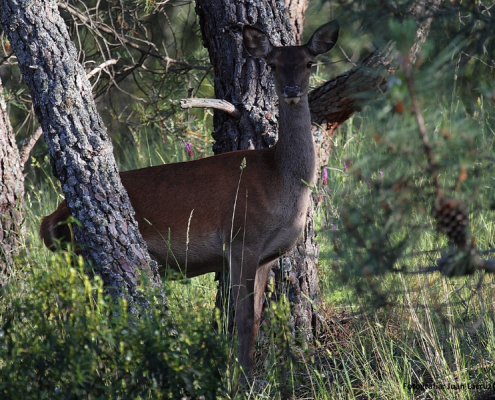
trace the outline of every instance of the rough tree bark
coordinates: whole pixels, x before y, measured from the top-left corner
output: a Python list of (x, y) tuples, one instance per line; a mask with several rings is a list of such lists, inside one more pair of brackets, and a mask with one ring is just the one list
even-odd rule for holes
[(23, 170), (19, 155), (14, 133), (12, 129), (7, 111), (7, 107), (3, 91), (3, 86), (0, 79), (0, 288), (4, 284), (10, 273), (14, 262), (14, 257), (18, 250), (18, 246), (21, 236), (21, 229), (24, 216), (24, 181)]
[(285, 3), (288, 10), (288, 17), (291, 24), (295, 45), (302, 45), (302, 40), (304, 27), (305, 15), (307, 8), (309, 4), (309, 0), (285, 0)]
[(55, 1), (44, 1), (0, 0), (0, 20), (18, 59), (19, 67), (31, 92), (36, 115), (43, 129), (44, 137), (47, 143), (54, 175), (60, 180), (71, 214), (82, 223), (81, 229), (74, 223), (74, 232), (77, 243), (81, 244), (85, 258), (101, 276), (113, 295), (127, 298), (130, 304), (130, 311), (137, 314), (147, 304), (137, 287), (140, 272), (144, 272), (154, 287), (161, 289), (161, 282), (157, 272), (156, 263), (152, 262), (133, 218), (133, 210), (121, 182), (112, 152), (112, 146), (95, 106), (91, 91), (91, 86), (82, 67), (77, 61), (77, 52), (69, 37), (65, 24), (60, 15)]

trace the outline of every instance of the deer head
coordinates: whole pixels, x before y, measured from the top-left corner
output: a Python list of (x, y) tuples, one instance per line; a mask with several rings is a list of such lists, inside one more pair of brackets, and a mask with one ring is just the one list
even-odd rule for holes
[(271, 69), (274, 79), (276, 92), (280, 99), (284, 99), (287, 104), (297, 104), (302, 96), (306, 96), (308, 92), (310, 71), (316, 57), (331, 50), (337, 42), (339, 30), (339, 25), (337, 21), (332, 21), (317, 29), (308, 42), (302, 46), (294, 46), (278, 47), (273, 45), (266, 34), (262, 31), (256, 28), (249, 26), (245, 26), (243, 30), (243, 39), (244, 45), (248, 53), (254, 57), (263, 59)]

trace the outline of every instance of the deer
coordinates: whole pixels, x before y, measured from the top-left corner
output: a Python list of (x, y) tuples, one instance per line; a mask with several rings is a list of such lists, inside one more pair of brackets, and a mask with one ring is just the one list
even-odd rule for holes
[[(269, 148), (233, 151), (197, 160), (149, 167), (120, 173), (121, 180), (128, 194), (140, 232), (147, 245), (150, 256), (160, 265), (160, 272), (170, 267), (190, 277), (208, 273), (229, 270), (235, 302), (235, 322), (238, 338), (238, 361), (247, 378), (252, 375), (254, 345), (260, 323), (265, 286), (274, 261), (294, 246), (304, 229), (311, 190), (316, 181), (317, 165), (312, 133), (308, 96), (310, 72), (316, 57), (331, 50), (337, 42), (339, 30), (338, 21), (332, 21), (317, 29), (305, 45), (278, 47), (272, 44), (267, 34), (253, 26), (244, 26), (242, 32), (244, 48), (250, 56), (263, 60), (270, 67), (279, 101), (279, 127), (277, 144)], [(70, 228), (64, 223), (71, 215), (64, 199), (53, 214), (43, 218), (40, 229), (41, 238), (49, 249), (54, 250), (57, 243), (70, 238)]]

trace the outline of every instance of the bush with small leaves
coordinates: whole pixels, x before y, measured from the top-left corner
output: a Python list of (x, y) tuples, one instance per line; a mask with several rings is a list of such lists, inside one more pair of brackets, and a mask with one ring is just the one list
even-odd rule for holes
[(181, 315), (171, 315), (153, 301), (153, 293), (148, 294), (152, 310), (137, 321), (127, 313), (125, 301), (115, 302), (105, 294), (101, 279), (97, 275), (92, 279), (84, 273), (82, 258), (74, 259), (67, 253), (54, 254), (47, 270), (38, 271), (22, 281), (5, 288), (0, 299), (2, 313), (0, 321), (0, 398), (7, 399), (37, 399), (47, 398), (136, 399), (148, 398), (155, 399), (199, 398), (214, 399), (223, 391), (221, 375), (227, 361), (227, 340), (211, 329), (206, 329), (211, 313), (185, 310)]

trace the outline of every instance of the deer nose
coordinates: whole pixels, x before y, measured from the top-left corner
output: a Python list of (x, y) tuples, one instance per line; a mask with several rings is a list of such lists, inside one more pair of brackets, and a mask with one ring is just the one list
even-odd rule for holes
[(283, 95), (284, 99), (287, 104), (296, 104), (299, 102), (300, 98), (300, 86), (285, 86), (283, 89)]
[(284, 98), (285, 97), (299, 97), (300, 95), (300, 86), (285, 86), (283, 89)]

